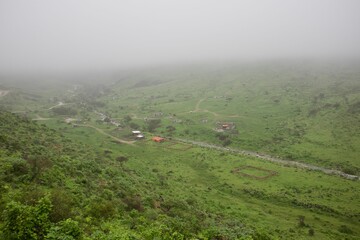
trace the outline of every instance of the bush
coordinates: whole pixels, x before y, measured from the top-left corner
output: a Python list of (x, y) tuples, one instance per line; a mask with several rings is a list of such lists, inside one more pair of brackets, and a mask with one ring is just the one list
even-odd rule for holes
[(30, 167), (28, 163), (24, 160), (20, 158), (6, 157), (8, 158), (2, 158), (2, 161), (0, 161), (0, 180), (7, 182), (10, 182), (15, 181), (13, 182), (29, 180), (30, 178), (30, 174), (29, 176), (30, 171)]
[(140, 196), (136, 196), (130, 197), (131, 196), (127, 197), (123, 200), (124, 202), (127, 206), (127, 210), (129, 210), (129, 211), (134, 209), (138, 211), (143, 211), (144, 209), (143, 205), (141, 201), (141, 197)]
[(65, 190), (63, 189), (54, 189), (51, 196), (52, 204), (57, 207), (52, 209), (52, 210), (50, 214), (50, 219), (54, 222), (58, 222), (66, 219), (71, 217), (73, 215), (72, 210), (74, 203), (73, 196)]
[(305, 216), (300, 215), (299, 217), (298, 215), (298, 226), (301, 227), (305, 227), (306, 226), (305, 221)]
[(341, 225), (338, 230), (339, 232), (347, 234), (352, 234), (353, 232), (349, 227), (345, 225)]
[(82, 232), (79, 226), (78, 222), (71, 219), (67, 219), (64, 221), (62, 221), (55, 225), (56, 226), (51, 227), (48, 233), (45, 238), (45, 239), (52, 240), (77, 240), (82, 238)]
[(129, 124), (130, 128), (135, 129), (139, 129), (140, 127), (141, 126), (133, 122), (130, 122)]
[(129, 161), (128, 160), (128, 158), (124, 156), (120, 156), (116, 158), (116, 162), (117, 161), (121, 163)]
[(154, 132), (156, 128), (157, 128), (161, 126), (161, 119), (152, 119), (148, 121), (147, 124), (147, 130), (150, 132)]
[(112, 217), (116, 214), (116, 207), (115, 209), (116, 204), (112, 201), (104, 200), (102, 199), (98, 201), (93, 201), (89, 206), (89, 214), (93, 217), (97, 219), (108, 219)]
[(4, 212), (3, 213), (3, 233), (6, 239), (22, 240), (23, 239), (31, 240), (44, 239), (44, 237), (47, 233), (50, 228), (51, 224), (49, 218), (49, 214), (51, 210), (52, 206), (48, 196), (44, 196), (46, 197), (40, 199), (35, 206), (30, 206), (22, 204), (18, 202), (12, 201), (7, 204)]

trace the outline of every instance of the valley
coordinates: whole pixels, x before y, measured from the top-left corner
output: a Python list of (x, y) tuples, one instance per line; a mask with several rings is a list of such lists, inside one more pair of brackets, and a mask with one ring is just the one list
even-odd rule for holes
[[(9, 179), (3, 178), (1, 211), (8, 209), (6, 202), (13, 196), (24, 206), (29, 201), (21, 193), (22, 189), (36, 201), (50, 192), (52, 197), (58, 191), (75, 200), (68, 206), (71, 211), (67, 217), (60, 217), (53, 222), (69, 218), (77, 222), (85, 239), (211, 239), (356, 239), (359, 234), (360, 206), (359, 198), (360, 152), (359, 69), (335, 65), (321, 66), (293, 63), (269, 64), (235, 65), (224, 67), (212, 66), (184, 69), (153, 69), (134, 72), (119, 80), (109, 80), (91, 85), (78, 82), (60, 83), (61, 87), (54, 86), (29, 93), (17, 86), (0, 99), (2, 111), (2, 139), (9, 144), (2, 145), (2, 159), (12, 159), (16, 155), (11, 146), (33, 143), (34, 147), (16, 152), (31, 166), (26, 174), (34, 174), (31, 169), (38, 169), (37, 175), (14, 185)], [(22, 140), (27, 131), (39, 128), (35, 138), (29, 142)], [(42, 151), (47, 156), (36, 165), (30, 158)], [(145, 139), (137, 139), (131, 131), (137, 131), (144, 135)], [(34, 151), (39, 141), (50, 146)], [(23, 130), (11, 127), (12, 122), (19, 122)], [(37, 186), (41, 189), (36, 195), (31, 186)], [(152, 141), (155, 136), (163, 138), (163, 142)], [(48, 134), (41, 134), (40, 128), (47, 129)], [(18, 137), (12, 140), (11, 134)]]

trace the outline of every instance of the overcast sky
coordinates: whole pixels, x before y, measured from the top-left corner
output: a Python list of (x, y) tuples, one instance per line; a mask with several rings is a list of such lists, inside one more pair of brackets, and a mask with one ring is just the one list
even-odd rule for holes
[(141, 0), (0, 0), (0, 71), (45, 70), (61, 70), (123, 68), (150, 64), (235, 59), (248, 59), (330, 57), (360, 57), (360, 0)]

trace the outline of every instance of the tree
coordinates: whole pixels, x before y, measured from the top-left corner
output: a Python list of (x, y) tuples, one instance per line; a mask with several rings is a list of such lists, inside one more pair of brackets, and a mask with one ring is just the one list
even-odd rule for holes
[(224, 145), (222, 146), (227, 146), (231, 144), (231, 140), (227, 138), (227, 139), (224, 140), (222, 144)]
[(353, 232), (349, 227), (345, 225), (341, 225), (338, 229), (339, 232), (347, 234), (352, 234)]
[(298, 215), (298, 226), (301, 227), (305, 227), (306, 223), (305, 225), (305, 216), (300, 215), (299, 217)]
[(173, 126), (170, 125), (166, 127), (167, 131), (169, 132), (173, 132), (177, 129)]
[(154, 132), (155, 129), (161, 126), (161, 119), (152, 119), (148, 121), (147, 124), (147, 128), (149, 132)]
[(132, 129), (138, 129), (141, 127), (139, 125), (133, 122), (130, 122), (129, 125)]
[(67, 219), (64, 221), (62, 221), (57, 224), (50, 229), (48, 234), (47, 234), (45, 239), (50, 240), (76, 240), (81, 239), (82, 235), (82, 232), (79, 226), (78, 222), (71, 219)]
[(127, 116), (124, 116), (124, 121), (125, 123), (129, 123), (132, 119), (129, 115), (125, 115)]

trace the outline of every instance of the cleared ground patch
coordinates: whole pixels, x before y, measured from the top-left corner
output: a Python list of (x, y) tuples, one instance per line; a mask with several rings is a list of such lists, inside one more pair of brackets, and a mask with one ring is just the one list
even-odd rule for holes
[(169, 149), (182, 151), (186, 151), (192, 148), (192, 145), (178, 142), (174, 141), (170, 141), (169, 143), (171, 143), (166, 147)]
[(150, 139), (147, 140), (142, 142), (146, 142), (147, 144), (151, 144), (151, 146), (154, 146), (160, 148), (164, 148), (172, 150), (185, 151), (189, 150), (190, 149), (194, 147), (190, 144), (180, 142), (168, 139), (165, 139), (165, 141), (160, 143), (156, 143), (154, 142)]
[(235, 174), (239, 174), (242, 176), (248, 177), (256, 179), (260, 179), (262, 180), (267, 179), (274, 176), (278, 175), (278, 172), (262, 168), (246, 165), (234, 169), (234, 170), (230, 171)]

